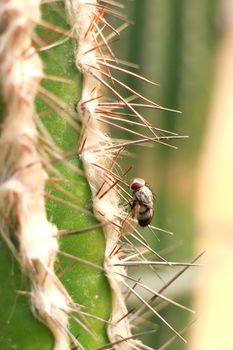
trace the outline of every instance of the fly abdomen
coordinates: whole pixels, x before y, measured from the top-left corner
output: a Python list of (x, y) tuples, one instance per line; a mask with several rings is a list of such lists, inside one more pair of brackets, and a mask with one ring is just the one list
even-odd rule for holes
[(153, 210), (150, 208), (142, 205), (140, 208), (138, 215), (138, 224), (143, 227), (144, 227), (150, 224), (152, 220), (153, 216)]

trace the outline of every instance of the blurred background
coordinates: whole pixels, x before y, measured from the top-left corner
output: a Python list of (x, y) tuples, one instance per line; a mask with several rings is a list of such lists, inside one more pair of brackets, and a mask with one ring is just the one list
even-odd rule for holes
[[(142, 177), (148, 182), (156, 196), (156, 213), (153, 224), (164, 229), (174, 232), (174, 236), (158, 233), (159, 241), (149, 232), (145, 233), (146, 238), (157, 251), (163, 251), (166, 258), (171, 261), (189, 261), (200, 252), (206, 251), (202, 260), (205, 266), (201, 268), (192, 267), (167, 290), (167, 295), (196, 310), (196, 316), (172, 306), (160, 310), (161, 314), (176, 330), (182, 330), (192, 319), (199, 318), (184, 334), (189, 344), (185, 344), (178, 339), (168, 348), (175, 350), (233, 350), (233, 333), (231, 329), (233, 306), (232, 296), (233, 278), (233, 116), (233, 1), (210, 0), (130, 0), (125, 3), (125, 13), (135, 23), (121, 33), (121, 44), (117, 43), (113, 48), (116, 56), (139, 65), (138, 73), (160, 84), (158, 88), (123, 76), (126, 83), (161, 105), (182, 111), (182, 114), (154, 111), (145, 113), (155, 126), (189, 136), (189, 138), (172, 142), (179, 148), (176, 150), (157, 144), (153, 147), (136, 147), (131, 151), (137, 155), (129, 161), (134, 167), (129, 177)], [(146, 343), (156, 349), (160, 347), (174, 334), (154, 316), (152, 320), (161, 328), (157, 333), (147, 339)], [(151, 287), (158, 290), (160, 282), (147, 270), (145, 278)], [(173, 268), (169, 268), (160, 273), (166, 281), (177, 271)], [(148, 328), (149, 322), (141, 320), (141, 329)], [(122, 166), (128, 168), (129, 160)], [(129, 137), (123, 134), (123, 138)]]

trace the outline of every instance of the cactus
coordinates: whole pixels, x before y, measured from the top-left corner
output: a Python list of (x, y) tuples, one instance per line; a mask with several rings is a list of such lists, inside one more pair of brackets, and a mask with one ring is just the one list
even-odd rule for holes
[[(180, 137), (170, 132), (158, 129), (145, 118), (142, 108), (168, 110), (145, 97), (116, 78), (115, 73), (125, 73), (152, 84), (154, 83), (122, 67), (126, 62), (116, 59), (109, 44), (126, 26), (126, 18), (117, 9), (123, 5), (114, 1), (79, 0), (53, 1), (28, 1), (3, 0), (0, 10), (0, 21), (2, 29), (2, 39), (0, 49), (2, 110), (1, 115), (1, 181), (0, 185), (1, 239), (1, 304), (1, 329), (0, 344), (3, 349), (48, 349), (63, 350), (76, 348), (85, 350), (113, 348), (118, 350), (146, 348), (138, 338), (139, 334), (132, 334), (132, 328), (146, 307), (161, 320), (180, 338), (185, 341), (182, 335), (171, 326), (152, 305), (158, 298), (182, 307), (161, 294), (180, 274), (175, 275), (158, 293), (127, 274), (126, 268), (134, 266), (179, 265), (167, 262), (161, 255), (152, 249), (134, 226), (135, 220), (129, 221), (126, 231), (122, 229), (128, 214), (125, 208), (129, 203), (131, 196), (125, 176), (127, 171), (118, 170), (118, 160), (126, 153), (124, 148), (144, 143), (158, 143), (167, 145), (168, 140)], [(106, 124), (133, 135), (134, 139), (128, 141), (111, 138), (105, 129)], [(132, 313), (128, 311), (125, 301), (128, 296), (124, 288), (144, 304)], [(137, 285), (152, 293), (152, 297), (147, 301), (134, 289)], [(116, 30), (105, 15), (115, 17), (124, 22)], [(157, 259), (147, 259), (148, 252)], [(106, 90), (111, 94), (111, 99), (106, 98)], [(133, 131), (134, 124), (141, 130)], [(193, 263), (185, 265), (183, 272)], [(81, 79), (83, 88), (80, 94)], [(122, 89), (128, 94), (123, 96)]]

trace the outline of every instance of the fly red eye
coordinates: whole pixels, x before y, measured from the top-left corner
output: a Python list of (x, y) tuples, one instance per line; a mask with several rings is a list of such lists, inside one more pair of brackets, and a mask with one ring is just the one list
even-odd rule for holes
[(144, 185), (145, 187), (145, 181), (143, 179), (139, 178), (135, 178), (132, 182), (130, 186), (131, 189), (133, 190), (137, 190), (143, 187)]

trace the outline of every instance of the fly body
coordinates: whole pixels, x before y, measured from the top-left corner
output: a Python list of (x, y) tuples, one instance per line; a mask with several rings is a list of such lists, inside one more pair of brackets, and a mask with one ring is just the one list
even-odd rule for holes
[(152, 220), (154, 212), (154, 200), (152, 191), (149, 188), (146, 184), (144, 179), (139, 178), (135, 178), (132, 182), (130, 186), (131, 190), (132, 190), (133, 198), (130, 204), (131, 206), (132, 214), (137, 220), (139, 225), (143, 227), (144, 227), (150, 224)]

